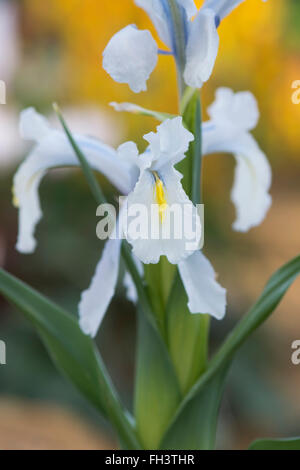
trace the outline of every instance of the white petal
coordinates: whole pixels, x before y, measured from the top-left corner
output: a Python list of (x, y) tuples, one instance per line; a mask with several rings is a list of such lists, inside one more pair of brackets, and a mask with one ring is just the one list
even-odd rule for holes
[(246, 232), (251, 228), (257, 226), (262, 223), (272, 203), (272, 199), (269, 192), (271, 186), (272, 176), (271, 168), (265, 155), (259, 148), (253, 137), (250, 134), (238, 140), (235, 144), (235, 155), (237, 163), (235, 171), (235, 175), (231, 198), (236, 207), (237, 217), (232, 227), (237, 231)]
[(235, 205), (237, 213), (237, 218), (233, 225), (233, 229), (244, 232), (260, 224), (264, 219), (271, 205), (272, 200), (269, 192), (272, 180), (272, 174), (270, 165), (265, 155), (261, 150), (252, 135), (245, 132), (232, 134), (227, 132), (227, 128), (214, 126), (212, 123), (204, 126), (203, 133), (203, 148), (204, 154), (223, 152), (234, 154), (237, 161), (234, 183), (231, 198)]
[(117, 152), (120, 159), (127, 162), (132, 165), (136, 165), (138, 169), (138, 164), (139, 152), (137, 146), (134, 142), (126, 142), (118, 147)]
[(226, 291), (216, 280), (216, 275), (211, 264), (201, 251), (197, 251), (188, 258), (180, 262), (178, 266), (179, 270), (189, 301), (188, 306), (191, 313), (209, 314), (218, 319), (222, 319), (226, 312)]
[(153, 165), (152, 170), (158, 170), (168, 163), (174, 165), (185, 158), (185, 153), (188, 150), (190, 142), (194, 140), (194, 135), (184, 127), (182, 123), (182, 117), (178, 117), (167, 120), (157, 127), (157, 132), (155, 133), (151, 132), (143, 137), (150, 144), (149, 148), (151, 152)]
[[(124, 286), (126, 290), (126, 296), (128, 300), (135, 304), (136, 304), (138, 300), (138, 296), (136, 288), (132, 278), (129, 272), (126, 271), (123, 282)], [(143, 276), (144, 272), (143, 266), (139, 259), (137, 258), (133, 255), (133, 258), (137, 268), (141, 276)]]
[[(13, 193), (15, 206), (19, 207), (19, 230), (17, 248), (20, 252), (29, 253), (34, 251), (36, 244), (34, 236), (35, 227), (41, 218), (42, 214), (39, 201), (38, 188), (42, 178), (48, 169), (63, 166), (79, 166), (78, 160), (72, 148), (63, 132), (50, 129), (46, 126), (46, 122), (42, 116), (32, 110), (21, 113), (21, 127), (23, 135), (29, 138), (36, 138), (39, 142), (29, 155), (20, 166), (14, 177)], [(96, 140), (78, 135), (75, 139), (78, 145), (82, 150), (91, 166), (106, 176), (119, 189), (126, 194), (132, 189), (136, 180), (136, 173), (132, 173), (132, 167), (119, 159), (116, 150)], [(43, 137), (37, 134), (39, 128)], [(29, 129), (32, 121), (32, 130)]]
[(208, 80), (212, 72), (218, 52), (219, 42), (219, 38), (216, 27), (215, 20), (215, 14), (213, 10), (207, 9), (201, 9), (193, 22), (190, 23), (190, 28), (188, 42), (186, 52), (186, 65), (184, 73), (184, 77), (186, 84), (194, 88), (201, 88), (204, 82)]
[(196, 6), (194, 0), (177, 0), (178, 4), (180, 4), (186, 11), (188, 19), (191, 19), (197, 12), (198, 11)]
[(120, 251), (122, 240), (120, 239), (109, 239), (106, 244), (101, 258), (90, 286), (87, 290), (83, 292), (79, 306), (80, 326), (84, 333), (93, 337), (96, 336), (98, 330), (109, 305), (114, 295), (118, 279), (120, 255)]
[(21, 137), (25, 140), (29, 140), (39, 142), (49, 135), (52, 130), (47, 119), (41, 114), (37, 113), (35, 109), (31, 107), (26, 109), (21, 112), (20, 117), (20, 121), (19, 128)]
[(216, 15), (221, 19), (222, 19), (226, 16), (236, 7), (244, 1), (245, 0), (206, 0), (204, 3), (202, 8), (209, 8), (215, 11)]
[(219, 88), (216, 92), (216, 98), (212, 105), (208, 108), (208, 114), (215, 122), (223, 126), (233, 126), (237, 129), (248, 131), (255, 128), (259, 119), (259, 111), (256, 99), (252, 93), (248, 91), (234, 93), (230, 88)]
[(150, 32), (146, 30), (142, 31), (137, 29), (135, 25), (129, 25), (114, 35), (103, 52), (103, 67), (112, 78), (119, 83), (127, 83), (134, 92), (138, 93), (147, 89), (146, 84), (149, 77), (156, 66), (158, 58), (158, 52), (157, 45)]
[[(153, 263), (157, 264), (161, 256), (166, 256), (171, 264), (176, 264), (181, 260), (187, 257), (198, 248), (201, 237), (201, 222), (197, 210), (185, 193), (180, 182), (182, 175), (176, 171), (173, 167), (166, 166), (157, 174), (163, 183), (164, 194), (167, 206), (166, 206), (163, 221), (160, 217), (159, 208), (156, 197), (155, 179), (151, 171), (147, 170), (143, 171), (137, 184), (134, 190), (128, 197), (128, 230), (125, 231), (125, 236), (133, 248), (133, 253), (145, 264)], [(131, 217), (131, 211), (134, 207), (138, 208), (138, 213), (142, 211), (138, 218), (142, 228), (138, 236), (134, 236), (132, 232)], [(180, 212), (185, 214), (186, 219), (174, 219), (170, 214), (175, 205)], [(158, 228), (154, 236), (150, 229), (154, 227)], [(187, 231), (190, 226), (194, 240)]]
[(171, 32), (170, 20), (170, 16), (168, 10), (164, 6), (162, 0), (135, 0), (136, 5), (144, 9), (151, 19), (161, 39), (167, 46), (171, 47), (172, 43)]

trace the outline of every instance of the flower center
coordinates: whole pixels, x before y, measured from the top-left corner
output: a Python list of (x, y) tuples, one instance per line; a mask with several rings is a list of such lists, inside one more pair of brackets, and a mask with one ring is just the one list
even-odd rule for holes
[(159, 209), (159, 213), (161, 222), (163, 222), (165, 217), (165, 210), (166, 212), (167, 205), (163, 183), (156, 172), (153, 172), (153, 173), (155, 180), (155, 194), (156, 202), (158, 205)]

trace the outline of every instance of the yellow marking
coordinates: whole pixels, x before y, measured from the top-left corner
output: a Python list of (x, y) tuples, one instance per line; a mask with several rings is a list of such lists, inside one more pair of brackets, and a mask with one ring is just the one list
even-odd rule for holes
[(14, 207), (18, 208), (19, 206), (19, 201), (16, 195), (15, 189), (13, 186), (12, 191), (13, 199), (13, 203)]
[(167, 203), (164, 189), (163, 184), (158, 175), (156, 172), (153, 172), (155, 179), (155, 183), (156, 203), (158, 204), (159, 208), (159, 213), (161, 221), (162, 222), (164, 221), (166, 208), (167, 208)]

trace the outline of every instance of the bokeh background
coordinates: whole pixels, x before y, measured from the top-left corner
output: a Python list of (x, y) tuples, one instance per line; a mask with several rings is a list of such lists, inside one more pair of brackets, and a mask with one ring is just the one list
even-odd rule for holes
[[(58, 101), (73, 130), (94, 135), (115, 146), (130, 138), (142, 143), (141, 136), (153, 129), (157, 122), (149, 118), (117, 114), (107, 105), (111, 101), (130, 101), (162, 111), (177, 112), (176, 78), (172, 58), (162, 57), (149, 82), (148, 93), (133, 95), (127, 86), (114, 83), (101, 67), (101, 53), (113, 33), (130, 23), (155, 31), (143, 11), (134, 6), (134, 0), (0, 0), (0, 78), (7, 83), (7, 104), (0, 107), (0, 265), (16, 275), (75, 313), (81, 291), (87, 287), (103, 246), (95, 237), (95, 205), (80, 171), (53, 171), (42, 183), (41, 194), (44, 217), (38, 228), (38, 249), (34, 255), (26, 256), (17, 253), (14, 248), (17, 230), (17, 213), (11, 203), (11, 186), (13, 173), (28, 149), (18, 136), (18, 114), (23, 107), (32, 106), (51, 117), (51, 102)], [(247, 0), (220, 26), (221, 46), (213, 76), (202, 92), (204, 108), (212, 101), (217, 86), (228, 86), (236, 90), (251, 90), (257, 97), (262, 117), (255, 135), (270, 159), (274, 175), (272, 191), (273, 205), (264, 223), (246, 235), (231, 231), (234, 211), (229, 199), (234, 166), (232, 157), (219, 155), (205, 160), (204, 177), (206, 213), (206, 252), (216, 268), (221, 282), (229, 290), (229, 306), (226, 320), (212, 323), (212, 350), (255, 300), (272, 272), (299, 252), (300, 154), (300, 106), (292, 103), (292, 82), (300, 79), (300, 2), (296, 0)], [(116, 445), (110, 430), (67, 382), (55, 370), (31, 326), (0, 297), (0, 338), (7, 342), (7, 365), (0, 368), (0, 449), (87, 449), (110, 448)], [(298, 280), (269, 321), (243, 349), (231, 372), (222, 408), (218, 439), (220, 448), (245, 448), (254, 437), (300, 435), (300, 368), (291, 364), (291, 343), (300, 337), (300, 284)], [(135, 326), (134, 307), (124, 299), (124, 289), (120, 283), (117, 295), (110, 308), (98, 338), (99, 345), (116, 383), (129, 407), (134, 366)], [(102, 184), (109, 198), (114, 198), (113, 188), (103, 179)]]

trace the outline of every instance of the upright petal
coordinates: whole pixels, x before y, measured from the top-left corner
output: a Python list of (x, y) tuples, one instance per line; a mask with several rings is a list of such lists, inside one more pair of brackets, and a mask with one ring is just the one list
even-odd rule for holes
[(177, 117), (172, 119), (168, 119), (158, 126), (156, 133), (152, 132), (144, 136), (144, 139), (150, 144), (149, 147), (152, 157), (152, 170), (160, 170), (164, 165), (169, 164), (174, 165), (183, 159), (189, 147), (190, 142), (194, 140), (194, 135), (184, 127), (182, 121), (182, 117)]
[(155, 27), (161, 39), (167, 46), (172, 47), (172, 39), (170, 19), (170, 14), (168, 9), (167, 0), (135, 0), (136, 5), (144, 9), (149, 16)]
[(215, 11), (216, 15), (221, 19), (222, 19), (228, 15), (232, 10), (244, 1), (245, 0), (206, 0), (204, 3), (202, 8), (209, 8)]
[[(47, 170), (57, 167), (72, 166), (79, 166), (78, 160), (68, 140), (63, 132), (51, 129), (46, 120), (32, 109), (23, 111), (21, 115), (20, 127), (22, 136), (28, 139), (35, 139), (37, 144), (29, 155), (20, 166), (14, 177), (13, 193), (15, 206), (19, 208), (19, 230), (17, 248), (20, 252), (29, 253), (34, 251), (36, 244), (34, 236), (35, 227), (42, 216), (38, 192), (39, 185)], [(133, 177), (133, 169), (131, 165), (119, 159), (116, 150), (94, 139), (78, 135), (74, 138), (82, 150), (91, 166), (106, 176), (118, 189), (126, 194), (131, 190), (135, 183), (136, 173)]]
[(142, 31), (137, 29), (135, 25), (129, 25), (114, 35), (103, 52), (103, 67), (110, 76), (118, 83), (127, 83), (134, 93), (138, 93), (147, 89), (146, 84), (149, 77), (156, 66), (158, 58), (158, 50), (157, 45), (150, 32), (146, 30)]
[(197, 251), (189, 257), (179, 263), (178, 267), (189, 301), (188, 306), (191, 313), (196, 314), (208, 314), (218, 319), (222, 319), (226, 312), (226, 291), (216, 280), (216, 275), (211, 264), (201, 251)]
[(222, 87), (216, 90), (216, 99), (208, 108), (208, 114), (214, 122), (221, 126), (233, 127), (236, 132), (238, 130), (243, 131), (249, 131), (255, 128), (259, 119), (259, 111), (256, 99), (252, 93), (248, 91), (239, 92), (235, 93), (229, 88)]
[(194, 0), (177, 0), (178, 4), (180, 4), (185, 10), (187, 14), (188, 19), (191, 19), (197, 12), (198, 11), (196, 6)]
[(194, 88), (201, 88), (204, 82), (208, 80), (212, 72), (218, 52), (219, 42), (219, 38), (216, 27), (215, 18), (215, 12), (210, 9), (201, 9), (193, 22), (190, 23), (188, 41), (186, 52), (186, 65), (184, 73), (184, 78), (187, 85)]
[(79, 306), (80, 327), (85, 334), (95, 337), (110, 303), (114, 295), (118, 279), (120, 256), (120, 252), (122, 240), (119, 238), (115, 239), (109, 239), (106, 244), (100, 261), (97, 266), (95, 274), (88, 289), (83, 292)]
[(133, 248), (133, 253), (145, 264), (157, 264), (161, 256), (166, 256), (171, 264), (175, 264), (187, 257), (199, 247), (201, 236), (201, 222), (196, 208), (188, 198), (182, 187), (181, 182), (182, 175), (171, 166), (166, 166), (154, 175), (150, 170), (143, 171), (134, 190), (128, 197), (128, 226), (125, 232), (125, 236)]

